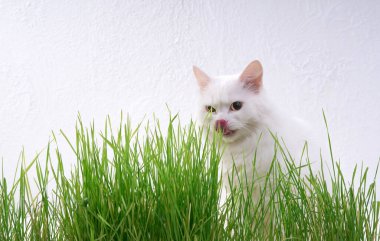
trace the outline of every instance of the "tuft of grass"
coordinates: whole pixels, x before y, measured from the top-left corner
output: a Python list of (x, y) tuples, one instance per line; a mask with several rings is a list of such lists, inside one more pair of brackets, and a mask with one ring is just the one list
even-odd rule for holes
[[(167, 127), (162, 129), (158, 120), (144, 127), (132, 128), (129, 121), (123, 122), (114, 130), (108, 117), (102, 132), (98, 134), (93, 123), (87, 129), (79, 117), (76, 128), (75, 140), (71, 140), (64, 132), (60, 133), (66, 140), (76, 157), (76, 165), (70, 170), (65, 170), (63, 158), (58, 148), (55, 134), (43, 157), (41, 153), (27, 166), (23, 153), (20, 157), (20, 169), (15, 180), (11, 184), (3, 177), (0, 181), (0, 240), (380, 240), (379, 222), (380, 218), (380, 203), (376, 198), (376, 177), (370, 180), (367, 168), (357, 167), (348, 182), (344, 177), (339, 164), (334, 162), (331, 149), (331, 160), (333, 164), (332, 175), (321, 172), (314, 172), (310, 164), (298, 165), (299, 160), (293, 160), (285, 145), (274, 136), (276, 149), (269, 174), (264, 177), (248, 177), (244, 170), (233, 169), (232, 174), (237, 177), (238, 182), (231, 186), (231, 191), (222, 203), (221, 199), (222, 187), (218, 168), (222, 153), (217, 136), (212, 137), (209, 132), (203, 131), (193, 122), (183, 127), (176, 116), (171, 116)], [(36, 171), (35, 185), (38, 191), (33, 193), (28, 173), (33, 167)], [(306, 142), (303, 158), (309, 160)], [(253, 192), (261, 194), (259, 199), (252, 199)], [(281, 156), (286, 165), (280, 165), (277, 160)]]

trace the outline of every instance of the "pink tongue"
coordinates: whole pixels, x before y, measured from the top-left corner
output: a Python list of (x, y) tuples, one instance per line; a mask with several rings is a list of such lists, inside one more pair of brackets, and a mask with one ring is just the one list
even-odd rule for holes
[(232, 134), (233, 131), (230, 130), (227, 125), (227, 122), (223, 120), (219, 121), (217, 121), (216, 125), (216, 129), (218, 132), (222, 132), (224, 136), (225, 135), (229, 135)]

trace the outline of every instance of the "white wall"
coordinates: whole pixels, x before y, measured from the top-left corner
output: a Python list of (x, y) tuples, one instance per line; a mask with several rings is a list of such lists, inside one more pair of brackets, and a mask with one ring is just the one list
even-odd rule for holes
[(380, 155), (380, 1), (258, 1), (110, 1), (84, 1), (0, 0), (0, 155), (4, 160), (4, 168), (7, 175), (12, 174), (19, 154), (23, 145), (29, 159), (46, 145), (52, 130), (62, 129), (72, 135), (78, 110), (87, 124), (93, 117), (100, 130), (107, 113), (116, 118), (122, 110), (129, 113), (135, 122), (154, 112), (161, 118), (167, 118), (166, 102), (173, 112), (179, 111), (183, 119), (188, 119), (195, 111), (194, 101), (197, 95), (197, 88), (192, 73), (192, 65), (196, 64), (212, 74), (233, 73), (240, 72), (252, 59), (260, 59), (264, 66), (266, 87), (280, 105), (289, 108), (290, 112), (310, 121), (322, 131), (322, 107), (327, 111), (335, 152), (342, 159), (344, 171), (350, 172), (355, 163), (362, 161), (374, 169)]

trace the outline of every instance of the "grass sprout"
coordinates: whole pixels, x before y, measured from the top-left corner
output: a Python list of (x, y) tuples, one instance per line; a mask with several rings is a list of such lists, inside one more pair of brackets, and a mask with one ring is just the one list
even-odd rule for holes
[[(379, 222), (380, 218), (380, 203), (376, 197), (376, 177), (368, 177), (368, 167), (356, 167), (348, 182), (343, 175), (339, 163), (334, 163), (330, 137), (328, 139), (330, 147), (332, 167), (331, 173), (317, 172), (312, 169), (310, 163), (299, 166), (297, 161), (292, 159), (284, 144), (275, 137), (275, 152), (269, 174), (264, 177), (247, 177), (247, 173), (234, 167), (231, 179), (236, 180), (225, 200), (221, 202), (222, 188), (219, 166), (222, 153), (217, 136), (212, 136), (210, 132), (202, 130), (193, 121), (182, 127), (177, 115), (171, 116), (168, 126), (163, 130), (158, 119), (145, 126), (132, 127), (130, 121), (120, 121), (120, 125), (115, 129), (108, 118), (102, 131), (96, 131), (94, 123), (85, 128), (79, 116), (76, 127), (74, 139), (70, 139), (64, 132), (60, 132), (75, 155), (75, 165), (68, 171), (54, 135), (45, 152), (38, 155), (27, 165), (23, 152), (20, 157), (16, 178), (12, 183), (2, 177), (0, 181), (0, 240), (211, 240), (380, 240)], [(36, 176), (33, 180), (27, 175), (31, 169), (35, 170)], [(308, 146), (306, 142), (303, 157), (308, 160)], [(277, 160), (281, 156), (286, 165), (279, 165)], [(258, 199), (251, 198), (254, 192), (260, 194)], [(32, 192), (34, 184), (38, 192)]]

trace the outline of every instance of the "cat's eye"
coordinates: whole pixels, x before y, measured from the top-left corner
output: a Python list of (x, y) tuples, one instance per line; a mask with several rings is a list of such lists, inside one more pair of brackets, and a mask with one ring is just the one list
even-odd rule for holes
[(236, 111), (241, 109), (243, 104), (241, 103), (243, 102), (237, 101), (236, 101), (232, 103), (230, 107), (231, 112), (232, 111)]
[(215, 113), (216, 111), (216, 109), (214, 107), (210, 106), (206, 106), (206, 111), (207, 111), (211, 113)]

